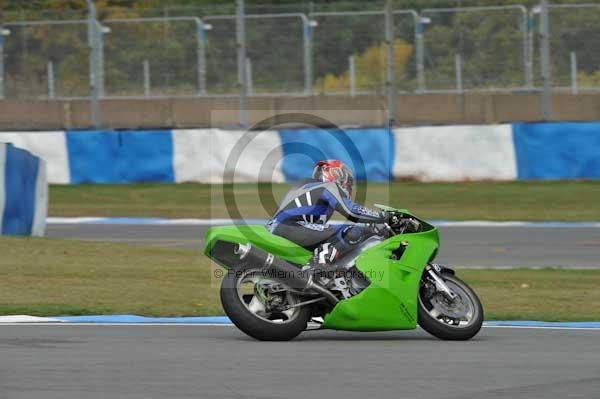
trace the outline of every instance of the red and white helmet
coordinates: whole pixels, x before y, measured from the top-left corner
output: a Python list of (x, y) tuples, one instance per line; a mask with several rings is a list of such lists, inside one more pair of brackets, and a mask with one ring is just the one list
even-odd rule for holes
[(344, 163), (339, 160), (323, 160), (317, 162), (313, 171), (313, 179), (319, 180), (325, 182), (336, 182), (342, 189), (346, 191), (347, 195), (351, 198), (353, 188), (354, 180), (352, 172)]

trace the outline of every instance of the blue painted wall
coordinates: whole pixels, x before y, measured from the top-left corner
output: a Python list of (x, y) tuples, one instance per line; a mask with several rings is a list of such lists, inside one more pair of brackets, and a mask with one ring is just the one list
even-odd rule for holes
[(388, 129), (362, 129), (324, 130), (314, 129), (285, 129), (278, 131), (281, 138), (284, 158), (282, 166), (286, 181), (296, 181), (309, 178), (316, 161), (326, 159), (338, 159), (350, 166), (358, 180), (381, 181), (389, 181), (392, 177), (393, 153), (394, 149), (393, 136)]
[(600, 178), (600, 123), (581, 123), (537, 123), (513, 124), (513, 136), (517, 165), (518, 180), (539, 179), (574, 179), (583, 178), (596, 179)]
[(122, 183), (145, 182), (161, 182), (170, 183), (174, 182), (173, 162), (173, 145), (170, 131), (91, 131), (87, 132), (67, 132), (67, 143), (71, 180), (72, 184), (87, 183)]

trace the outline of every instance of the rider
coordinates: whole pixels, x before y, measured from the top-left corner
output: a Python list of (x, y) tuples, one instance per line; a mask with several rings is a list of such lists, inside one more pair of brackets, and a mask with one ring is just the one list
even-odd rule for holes
[[(329, 265), (369, 237), (379, 234), (381, 225), (387, 221), (384, 213), (370, 209), (352, 202), (352, 190), (354, 181), (351, 170), (339, 160), (324, 160), (316, 163), (312, 175), (312, 179), (297, 186), (288, 192), (272, 219), (268, 222), (267, 226), (272, 233), (286, 238), (307, 249), (315, 251), (311, 266), (318, 266)], [(369, 225), (331, 225), (327, 224), (334, 211), (337, 211), (350, 221), (360, 223), (366, 223)]]

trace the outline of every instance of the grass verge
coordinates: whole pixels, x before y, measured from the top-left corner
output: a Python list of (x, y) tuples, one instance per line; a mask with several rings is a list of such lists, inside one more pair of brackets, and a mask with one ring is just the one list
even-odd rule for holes
[[(86, 242), (39, 238), (18, 238), (0, 237), (0, 314), (26, 314), (42, 316), (94, 314), (116, 314), (129, 313), (154, 316), (205, 315), (222, 315), (218, 292), (218, 280), (212, 283), (210, 261), (196, 251), (106, 243)], [(511, 319), (527, 319), (553, 321), (575, 321), (600, 320), (600, 270), (523, 269), (503, 270), (478, 270), (460, 269), (457, 274), (474, 287), (483, 302), (488, 320)]]
[[(390, 184), (369, 183), (366, 187), (366, 204), (381, 203), (409, 209), (425, 219), (476, 220), (600, 220), (600, 182), (565, 181), (561, 182), (513, 182), (433, 183), (397, 182)], [(194, 184), (133, 184), (129, 185), (104, 185), (50, 186), (49, 216), (75, 216), (203, 218), (239, 217), (230, 209), (234, 199), (240, 216), (248, 218), (268, 218), (276, 208), (276, 201), (282, 198), (289, 186), (281, 184), (238, 184), (231, 186)]]
[(130, 313), (148, 315), (213, 315), (222, 313), (218, 298), (218, 289), (211, 287), (209, 261), (197, 251), (159, 248), (106, 243), (37, 238), (16, 238), (0, 237), (0, 314), (62, 315)]

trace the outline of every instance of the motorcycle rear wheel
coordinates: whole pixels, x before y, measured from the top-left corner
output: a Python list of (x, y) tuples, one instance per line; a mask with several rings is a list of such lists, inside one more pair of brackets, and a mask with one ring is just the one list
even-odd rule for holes
[[(268, 280), (263, 278), (261, 270), (250, 266), (243, 266), (233, 270), (229, 270), (222, 282), (220, 292), (221, 302), (226, 314), (237, 327), (246, 334), (258, 340), (267, 341), (287, 341), (294, 338), (306, 329), (311, 314), (309, 306), (303, 306), (292, 308), (293, 312), (280, 312), (276, 314), (267, 311), (261, 301), (260, 296), (255, 287), (254, 292), (244, 294), (242, 285), (249, 283), (256, 285)], [(301, 301), (292, 293), (286, 293), (284, 298), (290, 305)]]
[(457, 294), (462, 306), (468, 307), (464, 317), (456, 317), (452, 313), (451, 304), (446, 308), (448, 311), (444, 313), (444, 304), (440, 304), (437, 299), (427, 298), (423, 289), (419, 289), (418, 308), (418, 324), (425, 330), (438, 338), (445, 340), (468, 340), (475, 336), (480, 330), (482, 326), (484, 318), (483, 308), (479, 299), (474, 291), (464, 281), (453, 275), (447, 273), (440, 275), (448, 286)]

